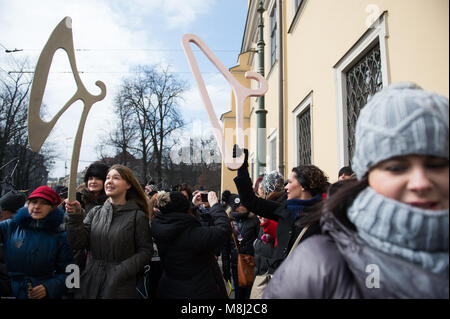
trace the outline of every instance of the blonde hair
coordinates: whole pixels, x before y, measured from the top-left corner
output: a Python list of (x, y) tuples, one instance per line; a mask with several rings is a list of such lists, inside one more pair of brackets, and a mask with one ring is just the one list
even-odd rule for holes
[(150, 210), (147, 199), (147, 196), (139, 183), (133, 173), (131, 169), (123, 165), (116, 164), (111, 167), (108, 171), (109, 172), (112, 170), (116, 170), (120, 175), (131, 187), (127, 190), (126, 195), (126, 201), (131, 199), (135, 200), (140, 209), (145, 213), (147, 217), (150, 217)]

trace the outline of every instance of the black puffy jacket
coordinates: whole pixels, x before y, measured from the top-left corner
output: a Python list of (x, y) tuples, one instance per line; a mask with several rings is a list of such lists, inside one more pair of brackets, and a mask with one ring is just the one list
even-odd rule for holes
[(227, 216), (220, 205), (216, 204), (209, 211), (213, 221), (213, 226), (202, 226), (198, 219), (186, 213), (174, 212), (158, 213), (152, 223), (152, 231), (161, 259), (163, 271), (158, 287), (158, 298), (171, 299), (215, 299), (228, 298), (220, 269), (214, 256), (214, 250), (228, 239), (230, 235), (230, 227)]

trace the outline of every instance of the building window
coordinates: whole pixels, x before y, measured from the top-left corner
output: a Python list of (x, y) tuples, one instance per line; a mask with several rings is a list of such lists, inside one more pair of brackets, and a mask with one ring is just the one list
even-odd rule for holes
[(368, 98), (383, 88), (383, 84), (382, 77), (381, 68), (380, 47), (378, 42), (374, 47), (357, 61), (357, 63), (346, 72), (347, 104), (346, 102), (347, 118), (347, 150), (349, 157), (349, 164), (351, 164), (351, 160), (354, 152), (355, 144), (355, 134), (356, 122), (359, 115), (360, 111), (366, 103)]
[(311, 91), (300, 103), (293, 112), (293, 122), (295, 141), (294, 147), (295, 149), (294, 165), (309, 165), (313, 163), (313, 159), (312, 130), (312, 113), (313, 105), (312, 100), (313, 92)]
[(311, 121), (310, 110), (309, 106), (306, 110), (301, 113), (298, 117), (297, 123), (298, 127), (297, 131), (298, 149), (298, 165), (309, 165), (312, 163), (311, 158)]
[(271, 36), (270, 34), (271, 48), (271, 67), (274, 65), (277, 59), (277, 22), (276, 5), (274, 5), (271, 11), (270, 16), (270, 28)]
[(277, 152), (277, 148), (276, 133), (273, 133), (269, 138), (269, 170), (272, 171), (278, 169), (276, 168)]
[(387, 29), (387, 15), (385, 11), (366, 31), (357, 42), (353, 44), (347, 53), (338, 61), (334, 67), (335, 71), (337, 119), (338, 162), (336, 166), (339, 167), (350, 165), (354, 151), (355, 143), (355, 131), (356, 121), (362, 108), (366, 103), (368, 98), (389, 84), (388, 56), (387, 47), (387, 39), (389, 36)]

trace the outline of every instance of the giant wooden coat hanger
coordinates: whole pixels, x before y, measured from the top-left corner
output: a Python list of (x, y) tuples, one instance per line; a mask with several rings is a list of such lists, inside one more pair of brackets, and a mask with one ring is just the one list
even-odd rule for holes
[[(69, 179), (68, 196), (69, 201), (74, 201), (76, 198), (76, 181), (79, 158), (84, 128), (87, 116), (93, 104), (103, 99), (106, 94), (106, 87), (104, 83), (97, 80), (95, 84), (101, 89), (100, 95), (93, 95), (88, 92), (81, 80), (76, 66), (72, 30), (72, 21), (70, 17), (65, 17), (55, 28), (40, 55), (34, 74), (30, 96), (30, 101), (28, 109), (28, 138), (31, 149), (35, 152), (39, 151), (61, 115), (75, 102), (79, 100), (83, 101), (84, 105), (76, 135), (74, 141)], [(73, 75), (77, 86), (77, 90), (74, 94), (57, 114), (48, 122), (43, 121), (40, 116), (40, 110), (51, 64), (55, 53), (59, 49), (64, 49), (68, 55), (69, 60)]]

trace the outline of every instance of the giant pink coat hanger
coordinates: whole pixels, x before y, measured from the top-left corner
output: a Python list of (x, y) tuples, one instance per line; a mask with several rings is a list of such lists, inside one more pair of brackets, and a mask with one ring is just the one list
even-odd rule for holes
[(182, 38), (182, 45), (200, 93), (204, 106), (206, 110), (213, 129), (214, 136), (221, 152), (223, 160), (227, 168), (231, 170), (237, 170), (242, 164), (244, 160), (244, 156), (243, 152), (238, 158), (232, 158), (225, 146), (225, 141), (222, 129), (216, 116), (197, 63), (196, 59), (190, 46), (190, 42), (196, 44), (200, 49), (222, 74), (230, 85), (234, 93), (236, 108), (236, 143), (242, 150), (244, 147), (244, 104), (246, 98), (251, 96), (255, 97), (264, 95), (268, 88), (266, 79), (258, 73), (254, 72), (245, 72), (245, 78), (249, 79), (253, 79), (259, 82), (260, 87), (256, 89), (250, 89), (242, 86), (226, 68), (222, 63), (209, 48), (198, 36), (191, 34), (185, 34)]

